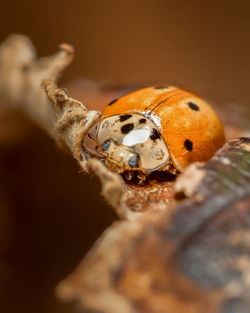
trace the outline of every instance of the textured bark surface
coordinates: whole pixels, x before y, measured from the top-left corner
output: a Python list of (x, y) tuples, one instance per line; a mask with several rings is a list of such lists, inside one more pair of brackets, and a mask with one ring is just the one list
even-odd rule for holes
[[(250, 138), (241, 138), (227, 143), (209, 163), (192, 167), (192, 178), (198, 176), (199, 180), (193, 188), (192, 193), (187, 199), (177, 200), (172, 206), (155, 204), (144, 214), (132, 221), (123, 221), (115, 223), (102, 237), (83, 262), (58, 288), (58, 292), (62, 298), (76, 299), (83, 305), (88, 305), (102, 312), (188, 312), (214, 312), (232, 313), (249, 312), (250, 272), (249, 228), (250, 222)], [(184, 191), (186, 183), (190, 183), (184, 176), (179, 178), (179, 193), (182, 185)]]
[[(28, 115), (48, 132), (62, 147), (66, 147), (77, 161), (82, 170), (98, 176), (102, 184), (102, 194), (115, 210), (120, 219), (108, 228), (74, 272), (58, 286), (57, 292), (61, 299), (76, 301), (83, 312), (88, 308), (94, 311), (109, 313), (117, 312), (128, 313), (144, 312), (149, 313), (171, 313), (175, 312), (192, 313), (244, 313), (250, 311), (249, 295), (250, 287), (250, 243), (249, 238), (250, 214), (250, 140), (248, 136), (248, 113), (236, 115), (237, 108), (228, 110), (228, 106), (220, 106), (220, 114), (225, 124), (227, 137), (242, 137), (231, 140), (207, 163), (199, 163), (191, 165), (177, 178), (167, 174), (152, 174), (144, 186), (126, 182), (121, 176), (109, 172), (100, 161), (91, 157), (82, 145), (83, 138), (90, 125), (99, 115), (96, 109), (102, 110), (104, 99), (114, 98), (127, 91), (126, 88), (111, 88), (88, 84), (67, 86), (76, 99), (70, 97), (66, 91), (57, 87), (54, 80), (70, 62), (73, 56), (72, 47), (65, 45), (61, 46), (61, 51), (54, 56), (43, 59), (36, 59), (32, 45), (25, 37), (15, 36), (7, 40), (0, 48), (0, 96)], [(86, 108), (80, 101), (86, 102), (87, 99), (91, 104)], [(42, 87), (43, 82), (48, 98)]]

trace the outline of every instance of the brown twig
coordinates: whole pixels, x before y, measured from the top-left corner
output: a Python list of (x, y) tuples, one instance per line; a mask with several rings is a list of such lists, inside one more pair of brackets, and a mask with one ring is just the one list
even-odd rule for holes
[[(42, 127), (55, 139), (59, 146), (68, 148), (83, 170), (88, 172), (89, 168), (99, 176), (103, 183), (103, 194), (110, 204), (116, 207), (119, 201), (121, 193), (121, 178), (117, 175), (110, 172), (106, 169), (102, 163), (97, 160), (93, 161), (88, 165), (89, 156), (82, 143), (85, 135), (89, 127), (100, 117), (100, 112), (92, 110), (88, 110), (81, 102), (70, 97), (65, 90), (57, 87), (56, 80), (63, 70), (69, 65), (73, 58), (73, 49), (70, 45), (64, 44), (60, 46), (60, 51), (56, 54), (50, 57), (38, 59), (36, 57), (34, 48), (31, 43), (26, 37), (18, 35), (12, 35), (1, 45), (0, 52), (0, 96), (4, 98), (15, 106), (22, 108), (36, 123)], [(110, 194), (115, 190), (115, 196), (110, 198)]]

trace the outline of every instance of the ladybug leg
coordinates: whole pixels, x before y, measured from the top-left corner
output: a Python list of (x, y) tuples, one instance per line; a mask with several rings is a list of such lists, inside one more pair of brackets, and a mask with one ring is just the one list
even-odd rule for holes
[(141, 171), (137, 173), (137, 177), (139, 181), (138, 180), (138, 184), (142, 185), (145, 181), (146, 179), (146, 175), (142, 172)]
[(124, 176), (125, 174), (125, 178), (129, 181), (132, 180), (133, 176), (134, 176), (134, 172), (132, 171), (125, 171)]

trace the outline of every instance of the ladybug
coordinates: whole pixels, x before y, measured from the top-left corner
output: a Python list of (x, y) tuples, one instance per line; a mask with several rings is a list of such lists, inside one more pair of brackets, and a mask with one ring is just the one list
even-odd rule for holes
[(180, 172), (191, 163), (199, 161), (208, 161), (214, 154), (225, 142), (225, 137), (223, 127), (219, 119), (209, 104), (197, 96), (189, 92), (173, 86), (154, 86), (140, 89), (114, 100), (107, 105), (96, 125), (95, 136), (94, 136), (97, 143), (96, 149), (109, 169), (118, 173), (125, 173), (127, 178), (130, 179), (136, 174), (142, 183), (149, 174), (155, 171), (166, 171), (173, 174)]

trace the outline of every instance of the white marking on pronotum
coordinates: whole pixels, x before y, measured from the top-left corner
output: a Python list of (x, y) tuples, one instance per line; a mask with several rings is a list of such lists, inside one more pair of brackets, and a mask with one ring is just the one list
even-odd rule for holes
[(153, 113), (151, 113), (150, 116), (151, 119), (158, 128), (161, 129), (161, 118), (155, 114)]
[(130, 147), (140, 143), (143, 143), (147, 141), (149, 137), (151, 132), (150, 128), (143, 128), (145, 129), (134, 130), (130, 131), (123, 139), (122, 143), (127, 146)]

